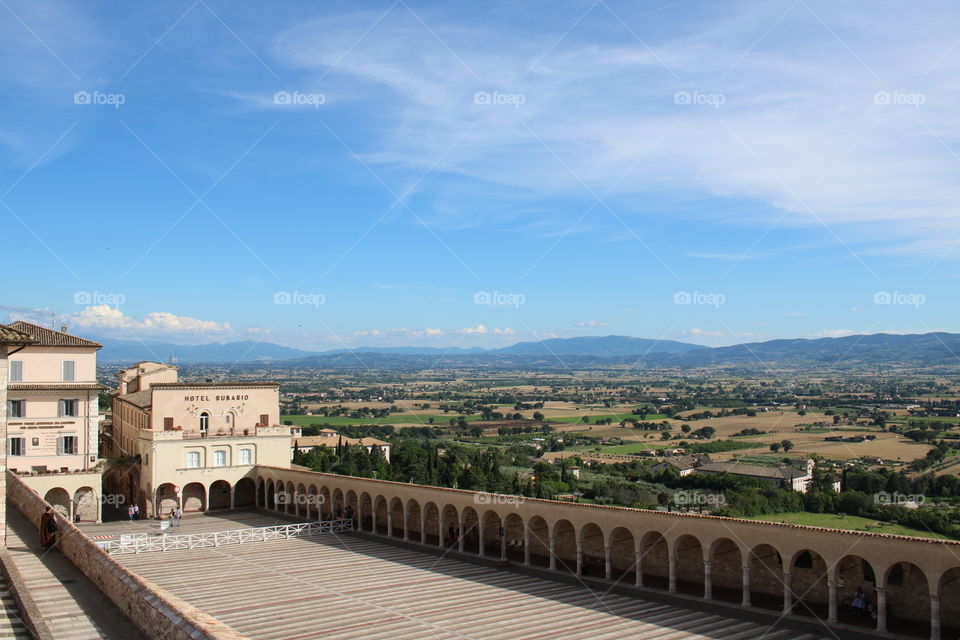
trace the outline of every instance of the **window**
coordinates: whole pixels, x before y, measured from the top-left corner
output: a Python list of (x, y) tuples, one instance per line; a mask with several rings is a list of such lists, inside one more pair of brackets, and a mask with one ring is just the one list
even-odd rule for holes
[(214, 451), (214, 466), (226, 466), (226, 452), (222, 450)]
[(251, 449), (239, 449), (239, 464), (243, 465), (247, 465), (252, 464), (252, 455)]
[(75, 367), (76, 361), (72, 360), (63, 360), (62, 363), (62, 382), (75, 382)]
[(794, 568), (800, 568), (809, 569), (813, 568), (813, 558), (811, 553), (807, 551), (803, 551), (797, 558), (794, 564)]
[(9, 455), (14, 456), (21, 456), (25, 454), (25, 442), (23, 437), (11, 437), (9, 440)]
[(9, 382), (23, 382), (23, 360), (10, 360), (9, 375)]
[(58, 414), (62, 417), (74, 417), (78, 416), (78, 401), (75, 399), (61, 399), (59, 403), (60, 409)]
[(205, 412), (200, 414), (200, 431), (202, 434), (206, 434), (209, 424), (209, 414)]
[(58, 453), (60, 455), (77, 455), (77, 436), (62, 436), (59, 440)]
[(25, 417), (25, 400), (10, 400), (8, 403), (8, 418), (21, 418)]
[(196, 468), (200, 467), (200, 453), (195, 451), (187, 452), (187, 468)]

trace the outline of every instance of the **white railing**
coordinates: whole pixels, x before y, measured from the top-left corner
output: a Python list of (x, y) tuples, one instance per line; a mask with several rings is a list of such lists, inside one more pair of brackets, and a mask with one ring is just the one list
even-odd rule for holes
[(144, 552), (192, 549), (253, 542), (260, 542), (352, 531), (354, 526), (350, 519), (301, 523), (200, 533), (172, 535), (162, 533), (151, 535), (145, 533), (120, 536), (120, 540), (98, 541), (97, 545), (106, 552), (112, 554), (139, 553)]

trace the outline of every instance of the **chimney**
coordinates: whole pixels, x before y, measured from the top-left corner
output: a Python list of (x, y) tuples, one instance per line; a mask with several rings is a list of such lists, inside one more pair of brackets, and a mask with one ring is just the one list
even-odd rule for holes
[(61, 332), (66, 333), (68, 329), (67, 325), (66, 324), (62, 324), (60, 330)]

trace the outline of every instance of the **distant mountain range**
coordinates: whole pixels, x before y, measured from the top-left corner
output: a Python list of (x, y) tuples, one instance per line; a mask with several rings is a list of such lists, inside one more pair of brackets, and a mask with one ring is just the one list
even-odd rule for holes
[(946, 333), (904, 335), (878, 334), (816, 339), (784, 339), (714, 348), (670, 340), (655, 340), (622, 336), (597, 336), (551, 339), (535, 342), (521, 342), (501, 349), (412, 347), (365, 347), (314, 352), (269, 343), (249, 341), (186, 346), (162, 342), (144, 342), (101, 340), (104, 346), (99, 355), (100, 362), (129, 363), (145, 360), (169, 361), (173, 357), (183, 364), (216, 363), (238, 364), (272, 362), (321, 367), (370, 367), (375, 368), (402, 367), (501, 366), (543, 368), (613, 364), (640, 364), (648, 366), (691, 368), (707, 366), (784, 364), (798, 366), (848, 365), (859, 364), (960, 365), (960, 334)]

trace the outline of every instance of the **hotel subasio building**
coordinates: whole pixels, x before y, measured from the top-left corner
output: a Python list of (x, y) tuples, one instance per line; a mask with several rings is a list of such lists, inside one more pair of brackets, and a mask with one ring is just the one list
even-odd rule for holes
[(290, 468), (291, 428), (279, 424), (279, 385), (275, 383), (212, 382), (200, 383), (178, 383), (176, 365), (153, 362), (143, 362), (120, 372), (112, 401), (112, 426), (108, 445), (111, 456), (122, 458), (120, 467), (105, 479), (111, 490), (119, 492), (138, 504), (147, 516), (167, 515), (179, 505), (186, 512), (253, 505), (255, 493), (252, 476), (255, 464)]

